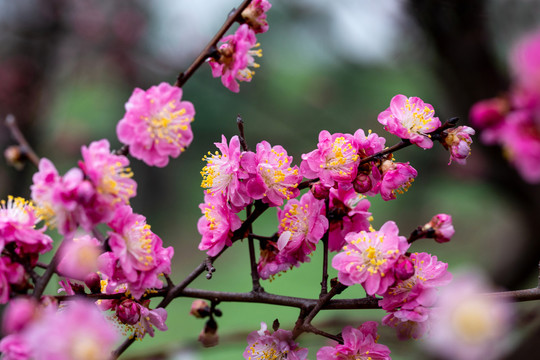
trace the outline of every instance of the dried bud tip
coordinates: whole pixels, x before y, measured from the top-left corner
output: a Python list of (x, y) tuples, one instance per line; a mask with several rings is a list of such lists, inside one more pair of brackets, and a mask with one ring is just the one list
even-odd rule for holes
[(311, 191), (313, 195), (316, 199), (321, 200), (328, 198), (330, 191), (330, 189), (319, 182), (317, 182), (311, 185)]
[(206, 323), (204, 328), (199, 335), (198, 339), (204, 347), (212, 347), (217, 345), (219, 341), (219, 337), (217, 333), (217, 323), (213, 319), (209, 319)]
[(401, 255), (403, 256), (400, 256), (396, 263), (395, 270), (395, 274), (397, 278), (403, 281), (408, 279), (412, 276), (414, 275), (415, 271), (414, 265), (409, 257), (405, 256)]

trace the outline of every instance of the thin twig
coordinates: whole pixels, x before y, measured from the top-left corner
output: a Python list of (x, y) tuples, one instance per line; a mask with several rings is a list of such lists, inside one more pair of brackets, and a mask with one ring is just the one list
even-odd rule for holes
[(343, 339), (342, 337), (330, 334), (319, 329), (310, 324), (306, 324), (308, 325), (304, 325), (304, 330), (308, 332), (309, 332), (325, 337), (343, 344)]
[(60, 244), (60, 245), (53, 256), (43, 275), (36, 282), (34, 291), (32, 295), (35, 299), (39, 300), (44, 291), (52, 276), (56, 272), (56, 268), (59, 261), (62, 250), (66, 243), (66, 238)]
[(198, 56), (188, 68), (185, 72), (179, 74), (176, 81), (175, 86), (178, 87), (182, 87), (202, 64), (216, 51), (218, 42), (235, 22), (239, 19), (243, 10), (250, 4), (252, 0), (245, 0), (227, 19), (226, 21), (220, 29), (201, 52)]
[(14, 138), (18, 143), (20, 147), (21, 152), (37, 167), (39, 167), (39, 163), (40, 159), (29, 144), (24, 136), (20, 130), (17, 123), (15, 116), (11, 114), (6, 116), (5, 123)]
[(244, 123), (242, 117), (239, 115), (237, 115), (237, 125), (239, 132), (240, 143), (242, 147), (243, 151), (249, 151), (249, 146), (248, 148), (247, 142), (245, 137), (244, 128)]

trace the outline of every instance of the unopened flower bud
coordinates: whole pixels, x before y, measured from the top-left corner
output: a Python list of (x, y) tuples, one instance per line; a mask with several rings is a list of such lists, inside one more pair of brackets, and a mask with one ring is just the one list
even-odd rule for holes
[(15, 169), (20, 170), (23, 168), (24, 164), (23, 159), (23, 155), (19, 146), (17, 145), (12, 145), (5, 149), (4, 154), (7, 163), (15, 168)]
[(89, 289), (90, 289), (91, 293), (95, 294), (97, 293), (101, 293), (101, 280), (100, 276), (96, 273), (92, 273), (88, 274), (84, 280), (84, 282)]
[(141, 314), (140, 313), (140, 305), (136, 302), (130, 299), (126, 299), (119, 304), (116, 308), (116, 314), (118, 318), (121, 322), (129, 325), (133, 325), (137, 323), (140, 319)]
[(369, 191), (372, 187), (372, 182), (368, 174), (359, 173), (353, 183), (353, 187), (356, 192), (361, 193), (361, 194)]
[(430, 222), (423, 226), (423, 230), (426, 231), (432, 229), (435, 231), (433, 237), (437, 242), (442, 243), (450, 241), (455, 232), (454, 228), (452, 224), (452, 217), (447, 214), (438, 214), (432, 218)]
[(408, 279), (412, 276), (414, 275), (415, 271), (414, 265), (409, 257), (402, 255), (398, 258), (398, 259), (394, 268), (395, 274), (395, 276), (399, 279), (403, 281)]
[(450, 158), (449, 165), (453, 160), (460, 164), (466, 164), (466, 158), (470, 155), (471, 151), (471, 147), (472, 141), (471, 135), (475, 135), (475, 130), (467, 126), (459, 126), (459, 127), (445, 131), (445, 135), (443, 146), (450, 151)]
[(321, 200), (328, 198), (330, 190), (330, 189), (319, 182), (318, 182), (311, 185), (311, 191), (313, 195), (316, 199)]
[(212, 347), (217, 345), (219, 341), (219, 337), (217, 333), (217, 328), (218, 328), (217, 324), (214, 319), (209, 319), (206, 323), (204, 328), (201, 332), (198, 339), (204, 347)]
[(206, 317), (210, 315), (210, 306), (207, 301), (200, 299), (198, 299), (193, 301), (190, 311), (190, 315), (191, 315), (197, 318), (202, 318)]

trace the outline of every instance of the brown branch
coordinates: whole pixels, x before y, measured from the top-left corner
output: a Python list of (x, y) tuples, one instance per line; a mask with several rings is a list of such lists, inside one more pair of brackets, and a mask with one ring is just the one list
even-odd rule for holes
[(11, 114), (6, 116), (5, 123), (9, 129), (13, 137), (19, 144), (21, 153), (27, 157), (36, 167), (39, 167), (39, 163), (40, 159), (29, 144), (17, 125), (17, 122), (15, 116)]
[(490, 293), (485, 294), (486, 296), (499, 298), (508, 299), (509, 301), (518, 302), (531, 301), (540, 300), (540, 288), (537, 288), (509, 291)]
[(319, 298), (316, 304), (309, 312), (305, 317), (301, 313), (292, 332), (293, 333), (292, 338), (295, 339), (302, 333), (306, 331), (306, 328), (309, 328), (313, 319), (330, 300), (336, 295), (340, 293), (348, 287), (338, 282), (331, 290), (330, 292)]
[(245, 0), (232, 14), (228, 16), (227, 20), (198, 56), (188, 68), (185, 72), (179, 74), (175, 83), (174, 86), (178, 87), (182, 87), (187, 81), (204, 62), (216, 51), (218, 42), (235, 22), (240, 18), (243, 10), (250, 4), (252, 0)]

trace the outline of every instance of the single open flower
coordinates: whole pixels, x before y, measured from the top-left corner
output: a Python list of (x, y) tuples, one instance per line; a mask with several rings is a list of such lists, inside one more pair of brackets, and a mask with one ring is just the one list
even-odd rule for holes
[(417, 145), (422, 148), (427, 149), (432, 147), (433, 143), (428, 134), (441, 127), (441, 123), (438, 117), (434, 117), (434, 111), (433, 107), (417, 97), (412, 97), (408, 98), (400, 94), (393, 97), (390, 103), (390, 107), (379, 114), (378, 121), (385, 126), (385, 130), (403, 139), (409, 139), (412, 143)]
[(126, 104), (126, 113), (117, 126), (117, 134), (120, 141), (129, 146), (129, 153), (134, 157), (143, 161), (150, 166), (164, 167), (169, 163), (169, 157), (175, 158), (179, 156), (192, 141), (193, 135), (190, 124), (193, 120), (195, 112), (192, 102), (182, 101), (182, 89), (166, 83), (162, 83), (157, 86), (152, 86), (146, 91), (136, 88)]

